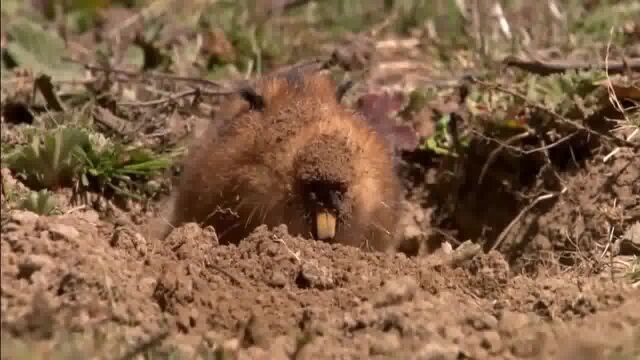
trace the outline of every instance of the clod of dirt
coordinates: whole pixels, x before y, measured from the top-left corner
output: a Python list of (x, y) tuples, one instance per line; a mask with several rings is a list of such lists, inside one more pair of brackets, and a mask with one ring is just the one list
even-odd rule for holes
[(211, 226), (204, 229), (200, 227), (195, 223), (188, 223), (177, 228), (173, 229), (169, 235), (164, 240), (165, 248), (170, 249), (176, 258), (180, 260), (190, 259), (194, 263), (203, 261), (205, 257), (218, 242), (218, 239), (214, 229)]
[(394, 332), (386, 332), (388, 333), (377, 334), (377, 336), (372, 336), (370, 340), (370, 346), (369, 353), (372, 355), (393, 355), (401, 347), (401, 343), (399, 335)]
[(14, 222), (19, 225), (24, 226), (35, 225), (36, 221), (39, 219), (39, 215), (29, 211), (15, 210), (10, 213), (10, 220)]
[(482, 254), (482, 250), (481, 246), (470, 241), (466, 241), (461, 244), (454, 250), (449, 242), (445, 242), (441, 243), (439, 248), (436, 250), (429, 256), (422, 260), (423, 265), (427, 267), (437, 268), (441, 268), (444, 266), (450, 266), (454, 268), (467, 266), (468, 269), (472, 269), (471, 260)]
[(473, 284), (472, 286), (477, 294), (482, 297), (491, 296), (497, 296), (507, 284), (510, 277), (510, 270), (509, 265), (501, 254), (495, 251), (490, 252), (473, 258), (461, 266), (473, 276), (471, 277)]
[(54, 315), (56, 311), (55, 306), (52, 305), (48, 295), (44, 292), (40, 290), (33, 294), (33, 296), (30, 309), (23, 315), (14, 322), (7, 325), (8, 329), (15, 335), (24, 334), (35, 339), (49, 339), (55, 334), (56, 323)]
[(498, 320), (493, 316), (489, 314), (483, 314), (479, 315), (475, 314), (470, 315), (472, 316), (467, 317), (466, 322), (470, 325), (476, 330), (481, 331), (487, 330), (491, 330), (496, 328), (498, 324)]
[(325, 267), (315, 264), (315, 262), (305, 261), (301, 266), (300, 272), (296, 278), (296, 284), (301, 288), (307, 288), (328, 289), (332, 288), (335, 284), (330, 270)]
[(71, 226), (63, 224), (56, 223), (48, 225), (48, 229), (52, 236), (52, 240), (64, 239), (68, 241), (73, 241), (77, 239), (80, 235), (77, 229)]
[(30, 281), (33, 274), (41, 270), (47, 270), (51, 268), (53, 264), (53, 260), (49, 256), (36, 254), (31, 254), (18, 264), (18, 272), (17, 277), (20, 279), (26, 279)]
[(377, 300), (374, 301), (374, 307), (381, 307), (399, 304), (406, 301), (411, 301), (417, 292), (418, 285), (415, 279), (409, 276), (406, 276), (401, 278), (389, 281), (378, 295)]
[(286, 286), (288, 282), (288, 280), (285, 275), (281, 272), (277, 270), (274, 270), (271, 275), (271, 279), (267, 283), (275, 287), (282, 288)]
[(138, 259), (145, 257), (148, 251), (147, 247), (148, 245), (146, 239), (141, 234), (126, 226), (119, 226), (114, 231), (109, 243), (112, 247), (120, 249), (136, 255)]
[(527, 326), (531, 322), (530, 318), (527, 314), (514, 312), (507, 310), (502, 312), (498, 324), (498, 328), (500, 332), (506, 335), (514, 335), (519, 331)]

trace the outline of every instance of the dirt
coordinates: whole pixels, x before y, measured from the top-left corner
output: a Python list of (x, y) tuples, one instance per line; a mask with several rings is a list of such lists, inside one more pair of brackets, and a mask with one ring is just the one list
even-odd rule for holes
[[(444, 247), (428, 256), (364, 252), (356, 248), (289, 236), (285, 226), (269, 229), (262, 225), (238, 245), (218, 245), (216, 231), (190, 223), (174, 230), (162, 244), (145, 238), (142, 225), (103, 216), (92, 210), (77, 209), (69, 214), (45, 217), (22, 211), (12, 211), (2, 228), (2, 319), (4, 330), (15, 336), (43, 341), (55, 337), (60, 327), (76, 331), (113, 325), (134, 344), (167, 329), (170, 334), (166, 344), (178, 344), (181, 351), (192, 352), (200, 344), (233, 352), (241, 359), (396, 358), (421, 359), (602, 359), (614, 352), (638, 354), (640, 330), (640, 290), (610, 271), (591, 271), (587, 275), (578, 268), (565, 269), (539, 266), (537, 274), (524, 273), (513, 267), (500, 251), (465, 253)], [(625, 167), (614, 165), (607, 169), (622, 169), (621, 175), (610, 180), (609, 194), (587, 184), (593, 173), (584, 170), (566, 178), (577, 199), (602, 199), (614, 193), (620, 196), (619, 206), (635, 206), (628, 200), (638, 193), (630, 179), (638, 171), (635, 162)], [(576, 207), (570, 199), (556, 202), (538, 221), (541, 227), (540, 237), (550, 237), (558, 227), (575, 226)], [(596, 225), (591, 217), (583, 222)], [(625, 161), (623, 155), (614, 164)], [(586, 206), (581, 214), (589, 214)]]

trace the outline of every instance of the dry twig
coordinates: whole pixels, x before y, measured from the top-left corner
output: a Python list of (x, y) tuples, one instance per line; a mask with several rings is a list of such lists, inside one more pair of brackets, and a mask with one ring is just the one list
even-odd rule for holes
[[(541, 75), (548, 75), (573, 70), (587, 70), (594, 69), (605, 70), (608, 64), (577, 63), (579, 62), (547, 62), (539, 60), (528, 60), (512, 56), (508, 56), (502, 60), (503, 65), (519, 68), (529, 72)], [(608, 69), (609, 73), (623, 73), (628, 69), (632, 71), (640, 71), (640, 58), (632, 58), (624, 61), (616, 62), (610, 62), (608, 65)]]
[(217, 82), (211, 80), (193, 77), (179, 76), (167, 74), (157, 73), (137, 72), (98, 66), (84, 64), (85, 68), (88, 70), (96, 72), (112, 73), (134, 78), (148, 78), (160, 80), (178, 81), (180, 82), (197, 83), (202, 85), (206, 85), (219, 88), (225, 88), (225, 86)]
[(482, 184), (484, 178), (486, 174), (486, 172), (497, 156), (505, 147), (505, 145), (511, 145), (518, 141), (527, 138), (534, 133), (531, 131), (526, 131), (526, 132), (518, 134), (506, 140), (505, 144), (500, 143), (500, 145), (490, 153), (480, 173), (477, 183), (478, 185)]
[[(631, 123), (626, 113), (624, 108), (620, 102), (617, 96), (610, 77), (609, 74), (612, 73), (609, 59), (611, 43), (612, 43), (614, 27), (611, 27), (610, 32), (609, 40), (607, 44), (605, 59), (605, 70), (607, 82), (607, 88), (609, 100), (613, 107), (624, 116), (625, 120), (629, 123)], [(603, 158), (603, 162), (606, 162), (617, 153), (620, 151), (620, 147), (616, 147), (615, 149), (608, 154)], [(631, 141), (639, 132), (639, 128), (637, 128), (627, 137), (626, 141)]]
[(610, 135), (599, 132), (583, 125), (574, 120), (569, 119), (542, 105), (531, 101), (525, 96), (513, 90), (504, 87), (498, 84), (492, 84), (484, 82), (473, 77), (471, 77), (471, 81), (485, 88), (502, 92), (520, 99), (528, 105), (538, 110), (548, 114), (560, 122), (570, 125), (576, 129), (584, 131), (592, 135), (606, 139), (619, 146), (633, 146), (633, 144), (624, 139), (620, 139)]
[(182, 98), (190, 96), (198, 96), (201, 90), (197, 89), (192, 89), (184, 91), (179, 93), (173, 94), (167, 97), (148, 101), (130, 102), (122, 102), (118, 104), (120, 105), (136, 106), (140, 107), (161, 105), (166, 103), (175, 101)]
[(511, 229), (523, 216), (540, 202), (546, 200), (553, 198), (565, 193), (567, 190), (565, 187), (561, 192), (557, 193), (551, 193), (539, 196), (535, 199), (528, 205), (524, 208), (518, 214), (503, 230), (499, 235), (494, 243), (489, 250), (496, 250), (501, 244), (509, 233)]

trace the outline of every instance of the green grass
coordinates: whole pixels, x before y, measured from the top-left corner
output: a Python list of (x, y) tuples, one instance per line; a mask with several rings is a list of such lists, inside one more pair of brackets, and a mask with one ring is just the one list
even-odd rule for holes
[(128, 148), (98, 136), (83, 128), (69, 127), (60, 127), (33, 134), (28, 143), (16, 147), (4, 160), (7, 166), (29, 187), (36, 190), (49, 189), (54, 191), (64, 187), (71, 187), (80, 191), (92, 191), (104, 194), (123, 195), (139, 198), (144, 184), (160, 171), (168, 168), (171, 164), (171, 157), (158, 155), (141, 148)]
[(51, 193), (47, 190), (41, 190), (37, 192), (32, 191), (27, 194), (22, 200), (18, 206), (21, 210), (27, 210), (37, 214), (46, 216), (54, 214), (57, 210), (57, 206), (56, 202)]

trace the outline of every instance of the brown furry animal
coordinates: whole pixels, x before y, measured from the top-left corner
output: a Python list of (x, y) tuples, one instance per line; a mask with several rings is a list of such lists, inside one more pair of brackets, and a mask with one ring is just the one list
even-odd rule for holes
[(291, 234), (383, 251), (395, 248), (394, 232), (397, 221), (397, 208), (401, 193), (399, 181), (394, 172), (390, 149), (373, 129), (357, 114), (344, 108), (340, 103), (340, 90), (328, 75), (318, 72), (307, 73), (295, 69), (259, 79), (253, 87), (248, 87), (231, 96), (222, 112), (222, 119), (211, 125), (189, 151), (180, 182), (177, 187), (170, 222), (174, 227), (190, 221), (214, 226), (221, 241), (235, 243), (245, 237), (258, 225), (265, 224), (270, 227), (286, 224)]

